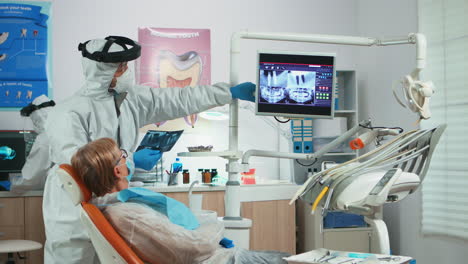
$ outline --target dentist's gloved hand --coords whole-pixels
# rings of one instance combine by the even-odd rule
[[[145,149],[141,149],[133,154],[133,158],[135,165],[136,168],[140,168],[146,170],[151,170],[156,164],[162,156],[162,154],[159,150]]]
[[[233,98],[235,98],[248,101],[255,102],[255,98],[254,94],[256,86],[256,85],[250,82],[246,82],[237,85],[230,88],[231,93]]]

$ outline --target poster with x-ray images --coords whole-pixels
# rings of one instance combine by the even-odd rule
[[[43,94],[50,96],[49,76],[50,58],[50,33],[49,31],[51,2],[35,2],[23,1],[19,2],[9,1],[0,1],[0,106],[1,110],[16,110],[29,104],[35,98]]]
[[[137,72],[137,83],[150,86],[154,88],[177,87],[181,87],[211,84],[211,66],[210,43],[210,29],[181,29],[159,28],[139,28],[138,35],[138,40],[142,47],[141,54],[136,66]],[[185,118],[187,124],[193,127],[197,120],[197,115],[193,115]],[[156,124],[160,127],[164,122]]]

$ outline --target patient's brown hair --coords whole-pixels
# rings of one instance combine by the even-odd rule
[[[102,138],[91,142],[80,148],[73,156],[71,160],[71,164],[85,184],[87,188],[98,196],[101,196],[111,192],[112,188],[116,185],[118,178],[114,176],[114,172],[113,169],[119,160],[121,153],[115,141],[110,138]]]

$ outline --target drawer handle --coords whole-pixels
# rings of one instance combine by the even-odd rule
[[[6,234],[4,232],[0,232],[0,237],[2,237]]]
[[[4,208],[5,207],[4,204],[0,203],[0,208]]]

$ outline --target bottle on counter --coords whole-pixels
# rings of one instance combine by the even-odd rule
[[[172,169],[171,173],[177,173],[182,172],[183,165],[181,161],[180,162],[180,158],[176,158],[176,160],[172,165]]]
[[[188,169],[184,169],[182,175],[183,173],[183,184],[189,184],[190,182],[190,174]]]
[[[203,179],[204,181],[202,182],[207,183],[211,183],[211,173],[209,169],[205,169],[203,175]]]

